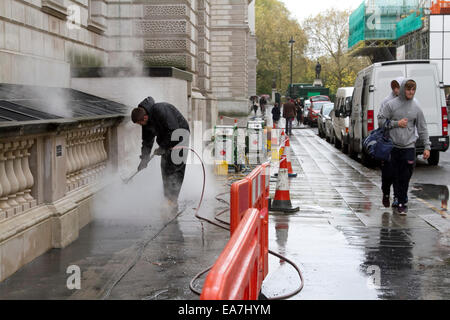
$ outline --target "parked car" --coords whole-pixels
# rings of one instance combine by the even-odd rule
[[[352,157],[360,156],[365,164],[371,164],[371,159],[363,152],[362,143],[370,132],[378,127],[377,119],[381,102],[391,91],[390,83],[395,78],[401,76],[410,78],[415,80],[417,84],[417,89],[415,97],[418,101],[424,113],[431,142],[431,155],[427,162],[431,165],[437,165],[439,161],[439,153],[447,151],[449,147],[448,124],[448,114],[445,102],[444,88],[438,70],[438,65],[434,62],[427,60],[410,60],[406,61],[393,61],[376,63],[360,71],[357,76],[351,106],[351,111],[349,131],[349,152]],[[421,154],[425,148],[419,142],[416,146],[416,153]]]
[[[308,125],[313,126],[317,125],[317,119],[319,115],[320,109],[324,103],[329,102],[330,102],[330,98],[326,96],[315,96],[310,98],[311,102],[311,105],[308,110],[307,123]]]
[[[328,101],[320,101],[312,102],[311,106],[308,111],[307,120],[307,124],[311,126],[317,126],[317,120],[321,109],[324,104],[329,103],[330,103],[329,99]]]
[[[318,95],[316,96],[312,96],[310,99],[310,100],[313,105],[314,102],[325,101],[330,101],[330,98],[328,96],[322,95]]]
[[[303,114],[303,124],[307,124],[308,116],[309,109],[311,105],[311,102],[308,98],[307,101],[306,99],[304,103]]]
[[[327,130],[326,125],[327,127],[327,121],[329,122],[328,126],[331,126],[331,114],[334,108],[334,103],[324,103],[321,108],[318,118],[318,133],[321,138],[325,138],[326,136]]]
[[[348,147],[349,143],[348,139],[348,135],[350,119],[350,106],[354,89],[353,87],[346,87],[342,88],[338,88],[337,92],[334,106],[335,106],[334,112],[331,113],[332,125],[333,128],[331,133],[331,137],[333,142],[338,149],[342,149],[343,153],[348,153]]]

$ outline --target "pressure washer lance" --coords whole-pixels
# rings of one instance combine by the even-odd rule
[[[133,174],[133,175],[128,178],[122,179],[122,180],[125,184],[129,184],[133,179],[140,171],[138,169],[138,171]],[[150,163],[151,161],[155,156],[155,153],[154,155],[153,153],[149,160]]]

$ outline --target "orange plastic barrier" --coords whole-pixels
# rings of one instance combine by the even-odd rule
[[[235,235],[248,209],[253,208],[258,209],[261,221],[259,237],[258,241],[259,245],[258,264],[261,268],[262,274],[260,285],[268,273],[268,222],[269,211],[268,210],[268,201],[270,193],[270,163],[265,163],[254,170],[244,179],[233,184],[231,188],[230,203],[230,233],[232,238]]]
[[[231,188],[230,201],[230,230],[232,235],[242,219],[243,215],[248,208],[256,208],[262,211],[266,208],[268,211],[268,201],[270,190],[270,163],[265,163],[254,170],[245,178],[242,180],[233,184]]]
[[[222,253],[209,273],[205,281],[200,299],[203,300],[257,300],[263,279],[263,267],[260,263],[260,254],[261,250],[259,242],[261,230],[262,220],[260,213],[257,209],[248,209],[239,225]]]
[[[439,15],[442,14],[450,14],[450,1],[448,1],[436,0],[435,2],[434,0],[430,9],[431,10],[431,14]]]
[[[231,186],[230,203],[230,232],[232,236],[239,225],[246,211],[251,207],[250,202],[250,186],[249,181],[245,179],[235,183]]]

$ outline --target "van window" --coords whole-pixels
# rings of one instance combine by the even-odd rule
[[[348,114],[350,114],[351,110],[352,97],[348,97],[346,98],[345,107],[345,112]]]
[[[367,107],[369,103],[369,82],[367,78],[365,78],[364,81],[362,93],[362,100],[361,102],[362,110],[367,110]]]
[[[358,107],[357,109],[355,108],[355,110],[359,109],[359,107],[361,104],[362,87],[363,83],[362,76],[359,75],[356,80],[355,83],[355,87],[353,95],[353,106],[356,107]]]

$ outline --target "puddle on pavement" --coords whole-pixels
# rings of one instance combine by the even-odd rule
[[[449,190],[448,186],[428,184],[413,184],[411,191],[412,194],[421,199],[429,201],[436,201],[440,202],[440,206],[441,210],[446,211],[448,210]]]

